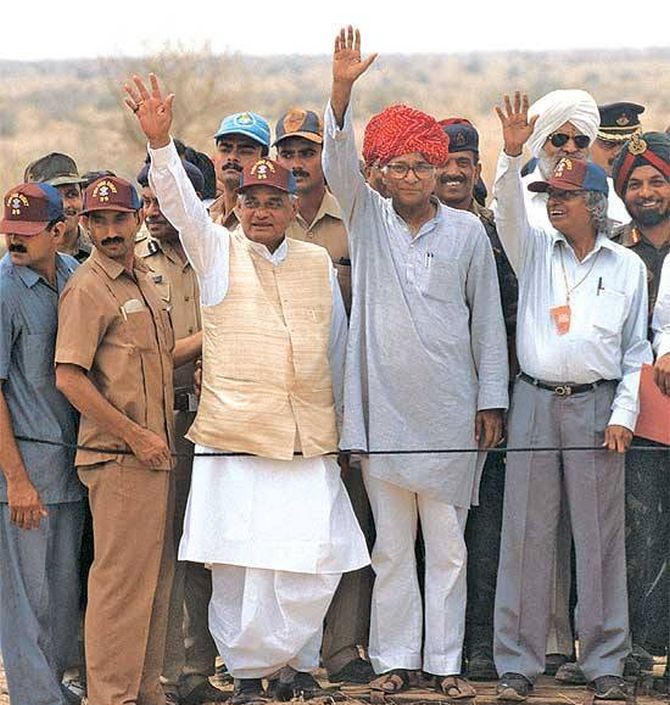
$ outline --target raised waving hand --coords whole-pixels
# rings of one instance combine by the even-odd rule
[[[132,83],[124,84],[124,89],[127,95],[124,102],[136,116],[140,125],[150,144],[151,148],[156,149],[167,145],[170,141],[170,130],[172,123],[172,104],[175,96],[171,92],[163,99],[157,76],[150,72],[149,79],[151,91],[137,74],[132,76]]]
[[[508,94],[503,96],[505,110],[495,105],[495,110],[500,120],[502,128],[505,153],[511,156],[521,155],[524,145],[534,131],[535,124],[539,116],[534,116],[529,121],[528,116],[529,101],[527,94],[515,91],[513,104]]]
[[[342,125],[343,117],[349,101],[353,84],[369,67],[377,57],[376,53],[362,59],[360,48],[361,44],[360,31],[349,25],[346,29],[342,28],[335,39],[332,67],[333,73],[333,83],[331,97],[331,103],[337,122]]]

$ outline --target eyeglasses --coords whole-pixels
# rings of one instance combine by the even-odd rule
[[[553,189],[548,191],[548,197],[555,201],[560,202],[565,202],[573,199],[584,194],[585,190],[577,189],[579,190],[562,190],[558,189],[554,190]]]
[[[435,166],[427,163],[419,163],[412,166],[402,162],[393,162],[385,165],[382,169],[383,172],[392,178],[398,180],[405,178],[411,170],[419,180],[423,180],[431,177],[435,172]]]
[[[247,210],[259,210],[261,209],[271,211],[280,211],[285,207],[286,203],[280,199],[271,199],[265,202],[261,202],[254,198],[241,198],[239,202],[242,207]]]
[[[584,149],[588,147],[591,141],[589,136],[581,134],[575,135],[570,135],[563,133],[553,133],[548,138],[552,145],[557,148],[563,147],[569,141],[572,139],[577,148]]]

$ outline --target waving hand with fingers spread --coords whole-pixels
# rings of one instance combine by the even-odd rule
[[[152,149],[157,149],[167,145],[170,141],[170,130],[172,123],[172,105],[174,98],[174,94],[170,93],[164,99],[161,92],[157,76],[150,72],[149,77],[151,91],[148,90],[145,84],[139,76],[133,75],[132,79],[134,86],[128,83],[123,86],[127,96],[124,101],[136,116],[143,131],[147,138]]]
[[[521,155],[524,145],[533,132],[538,117],[537,115],[528,120],[528,114],[529,102],[527,94],[515,91],[513,104],[508,95],[504,95],[504,111],[497,105],[495,109],[502,125],[505,153],[511,156]]]
[[[372,54],[363,61],[360,49],[361,42],[359,30],[349,25],[346,29],[342,28],[335,39],[333,59],[333,82],[331,96],[331,105],[338,124],[342,126],[344,115],[351,96],[351,90],[354,83],[369,67],[376,58],[378,54]]]

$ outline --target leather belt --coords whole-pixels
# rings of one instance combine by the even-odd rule
[[[599,379],[592,383],[578,384],[555,384],[541,381],[523,372],[519,372],[519,378],[528,383],[534,386],[544,390],[550,391],[558,396],[569,396],[594,390],[598,386],[612,380]]]
[[[193,412],[197,411],[198,400],[194,393],[186,392],[175,392],[174,401],[174,410],[177,411]]]

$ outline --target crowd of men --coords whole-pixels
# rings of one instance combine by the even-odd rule
[[[668,651],[668,454],[656,441],[635,437],[641,369],[652,364],[656,387],[670,393],[670,135],[641,129],[642,106],[623,102],[600,106],[583,90],[554,90],[532,104],[519,91],[496,107],[502,138],[490,209],[481,177],[478,131],[466,117],[435,118],[407,105],[392,105],[367,122],[360,160],[353,129],[352,88],[376,58],[361,56],[359,33],[349,26],[335,37],[332,89],[324,117],[307,107],[290,108],[276,123],[274,142],[268,121],[251,111],[226,116],[215,133],[212,159],[171,137],[173,95],[164,95],[155,75],[126,84],[126,100],[149,144],[134,184],[114,174],[114,165],[82,175],[70,156],[54,152],[27,165],[23,181],[4,196],[1,230],[8,251],[0,261],[0,635],[11,705],[143,705],[196,705],[230,697],[213,683],[233,678],[232,705],[324,696],[313,672],[322,664],[331,683],[365,684],[384,696],[427,685],[451,700],[475,698],[474,681],[497,680],[500,701],[524,701],[541,673],[590,688],[596,700],[627,700],[628,682]]]

